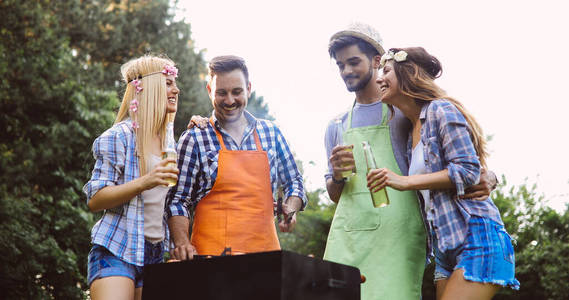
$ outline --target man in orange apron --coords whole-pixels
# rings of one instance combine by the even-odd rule
[[[292,231],[296,222],[296,213],[306,205],[302,178],[286,141],[279,129],[270,121],[257,119],[245,110],[251,91],[247,68],[243,59],[235,56],[221,56],[213,58],[209,65],[210,78],[207,87],[214,109],[208,125],[203,129],[195,127],[183,133],[178,144],[178,164],[180,171],[178,185],[170,191],[168,208],[169,226],[175,247],[171,252],[172,258],[180,260],[190,259],[195,255],[220,255],[230,253],[235,254],[279,250],[280,246],[274,224],[274,193],[281,184],[286,198],[283,208],[284,220],[278,224],[282,232]],[[189,234],[191,210],[195,210],[191,238]]]

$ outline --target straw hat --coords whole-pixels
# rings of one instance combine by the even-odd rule
[[[354,22],[349,25],[346,29],[338,32],[333,35],[330,39],[329,47],[335,39],[344,36],[351,36],[359,38],[367,42],[373,46],[379,53],[379,55],[383,55],[385,52],[382,45],[383,43],[382,39],[378,31],[374,28],[367,24],[358,22]]]

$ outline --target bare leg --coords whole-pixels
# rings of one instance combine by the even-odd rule
[[[468,281],[464,277],[464,271],[461,269],[457,269],[452,274],[447,283],[441,298],[441,300],[490,300],[501,287],[498,285]]]
[[[142,295],[142,287],[138,288],[135,288],[135,298],[133,299],[137,300],[141,300],[142,298],[141,299]]]
[[[442,296],[444,293],[448,279],[442,279],[436,281],[436,299],[439,300],[443,297]]]
[[[134,284],[133,280],[127,277],[119,276],[112,276],[98,279],[92,282],[90,289],[90,295],[92,300],[108,300],[130,300],[134,299],[135,291]]]

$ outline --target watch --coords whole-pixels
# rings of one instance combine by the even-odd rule
[[[341,180],[336,180],[332,175],[332,179],[333,183],[338,184],[344,184],[346,182],[346,178],[342,178]]]

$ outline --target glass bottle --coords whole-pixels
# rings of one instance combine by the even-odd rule
[[[174,137],[173,122],[169,122],[166,126],[166,136],[164,140],[162,155],[162,159],[173,158],[177,162],[177,158],[176,147]],[[172,186],[176,185],[177,181],[171,178],[167,179],[168,187],[172,187]],[[176,167],[176,162],[172,163],[168,163],[167,166],[172,166]]]
[[[389,200],[386,188],[382,188],[382,189],[376,192],[372,192],[370,189],[371,199],[372,197],[372,203],[374,207],[383,207],[389,205]],[[363,141],[362,144],[367,166],[367,174],[373,169],[377,169],[377,165],[371,148],[368,141]]]
[[[342,121],[341,119],[337,119],[335,120],[336,132],[336,145],[344,146],[345,144],[343,138],[343,126]],[[352,170],[344,171],[342,173],[342,177],[344,178],[348,178],[352,176],[356,175],[356,168],[354,163]],[[352,152],[353,154],[353,147],[345,149],[345,151]],[[343,167],[348,167],[351,165],[348,163],[343,165],[341,166]]]

